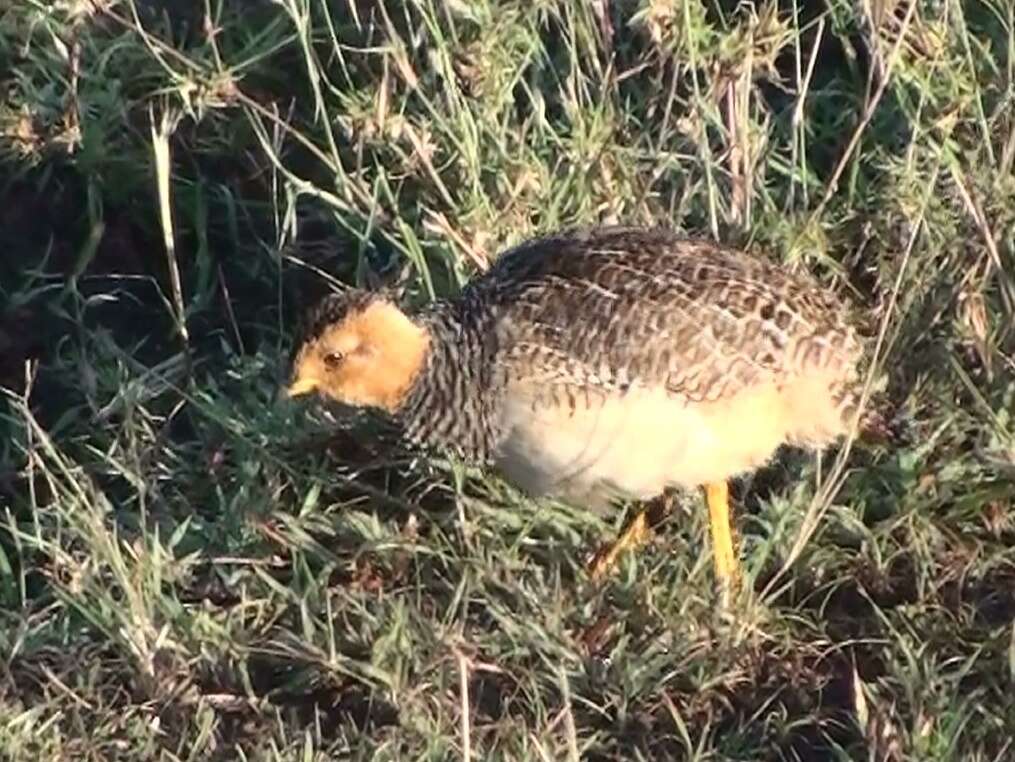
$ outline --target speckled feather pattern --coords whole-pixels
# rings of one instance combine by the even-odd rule
[[[531,400],[532,407],[586,407],[640,389],[662,389],[676,400],[690,404],[720,401],[756,386],[789,383],[798,376],[820,372],[832,379],[830,391],[846,417],[855,399],[856,366],[862,347],[841,303],[805,274],[795,274],[744,253],[656,228],[575,229],[531,241],[504,253],[488,272],[470,282],[456,299],[435,303],[419,317],[433,337],[432,352],[398,415],[410,438],[419,443],[447,446],[474,460],[490,460],[503,437],[501,409],[516,381],[538,390]]]

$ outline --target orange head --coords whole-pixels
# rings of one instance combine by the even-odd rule
[[[377,408],[393,414],[397,411],[425,363],[429,344],[429,333],[410,319],[397,305],[383,295],[351,291],[325,298],[315,309],[308,322],[307,330],[294,355],[288,393],[292,397],[317,392],[346,405]]]

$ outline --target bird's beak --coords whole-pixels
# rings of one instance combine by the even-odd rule
[[[318,386],[317,380],[312,378],[302,378],[296,380],[288,386],[285,392],[287,397],[293,398],[314,392]]]

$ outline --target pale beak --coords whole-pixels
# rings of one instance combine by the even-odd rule
[[[286,395],[290,398],[301,396],[315,391],[318,387],[318,380],[311,378],[304,378],[295,380],[286,390]]]

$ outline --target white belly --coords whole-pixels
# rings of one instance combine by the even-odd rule
[[[841,427],[830,400],[815,395],[817,383],[800,384],[791,389],[779,389],[771,383],[718,402],[689,402],[659,389],[637,389],[619,397],[579,398],[573,411],[569,405],[532,404],[532,391],[520,387],[512,390],[506,410],[506,438],[498,453],[497,464],[506,477],[530,495],[552,495],[599,510],[612,498],[648,499],[671,487],[691,487],[721,481],[764,464],[785,440],[819,442],[838,434]]]

